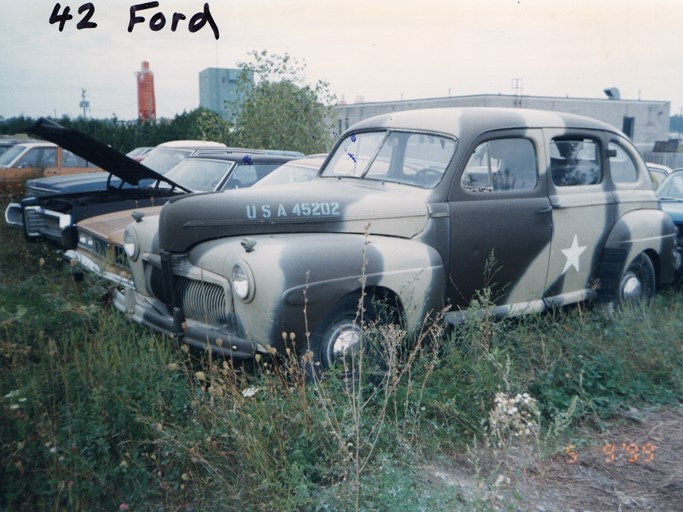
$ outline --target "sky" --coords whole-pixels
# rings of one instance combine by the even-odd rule
[[[362,0],[160,0],[157,8],[136,12],[146,20],[128,31],[131,7],[147,0],[91,0],[93,28],[76,29],[88,10],[78,13],[85,0],[61,0],[60,13],[68,5],[74,18],[65,22],[63,30],[48,21],[57,3],[53,0],[0,0],[0,116],[79,116],[83,89],[90,104],[89,117],[135,119],[137,114],[136,71],[148,60],[155,79],[157,117],[170,117],[199,107],[199,72],[209,67],[236,67],[253,50],[294,57],[306,66],[306,76],[310,83],[325,79],[336,97],[352,104],[362,97],[365,102],[481,94],[514,94],[604,99],[603,89],[617,87],[623,99],[670,101],[671,115],[683,113],[683,4],[678,0]],[[206,5],[220,33],[217,41],[209,24],[191,34],[188,21]],[[158,13],[163,13],[167,24],[158,31],[151,30],[149,21]],[[187,16],[172,32],[170,23],[176,11]]]

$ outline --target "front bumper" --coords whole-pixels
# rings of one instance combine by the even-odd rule
[[[64,232],[73,225],[72,219],[71,215],[47,209],[37,205],[25,205],[21,203],[13,202],[8,205],[5,211],[5,220],[8,226],[18,229],[22,229],[27,239],[46,238],[61,243],[63,239]]]
[[[176,307],[171,315],[166,305],[156,299],[144,296],[132,288],[115,289],[113,301],[115,307],[134,321],[139,324],[160,333],[171,336],[193,348],[209,351],[229,358],[240,359],[248,359],[259,353],[265,354],[269,352],[267,348],[255,342],[238,336],[230,326],[214,327],[185,317],[181,309]]]
[[[5,220],[7,225],[13,228],[18,229],[23,229],[24,225],[23,215],[22,208],[20,203],[13,202],[8,205],[5,211]]]
[[[101,263],[84,253],[78,250],[67,250],[64,254],[64,258],[70,261],[75,261],[89,271],[117,285],[126,288],[134,288],[134,284],[129,274],[130,273],[119,274],[114,271],[108,269]]]

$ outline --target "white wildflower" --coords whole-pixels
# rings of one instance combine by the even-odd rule
[[[242,392],[243,397],[247,398],[255,396],[256,394],[259,390],[259,388],[255,387],[251,387],[244,389]]]

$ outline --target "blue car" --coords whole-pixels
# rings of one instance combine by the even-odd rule
[[[683,170],[677,170],[670,174],[657,190],[656,193],[661,205],[662,210],[670,216],[674,223],[677,229],[677,245],[679,256],[679,261],[677,266],[679,275],[683,270],[681,262],[683,262]]]
[[[107,213],[163,205],[171,198],[192,192],[220,190],[250,185],[280,165],[301,154],[282,151],[263,151],[228,148],[222,144],[198,141],[178,141],[155,147],[141,163],[76,130],[68,129],[46,119],[42,119],[27,131],[33,134],[56,143],[108,171],[76,179],[40,179],[29,183],[29,193],[21,199],[10,203],[5,212],[5,220],[10,227],[22,229],[27,239],[48,239],[67,249],[74,249],[77,243],[76,224],[82,220]],[[182,166],[190,157],[193,161],[188,167]],[[244,160],[250,165],[235,165]]]

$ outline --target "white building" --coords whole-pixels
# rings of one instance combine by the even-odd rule
[[[668,141],[670,114],[670,101],[618,100],[618,94],[602,99],[570,98],[492,94],[479,95],[365,103],[343,104],[337,105],[334,109],[336,120],[334,127],[338,134],[356,122],[372,116],[401,110],[448,107],[493,107],[526,108],[564,112],[588,116],[605,122],[624,132],[644,154],[653,150],[655,141]]]

